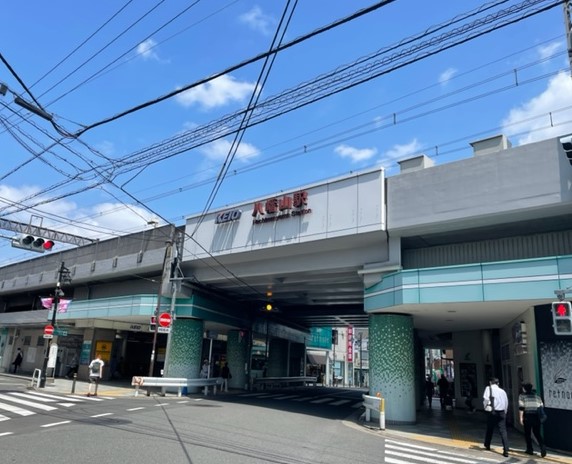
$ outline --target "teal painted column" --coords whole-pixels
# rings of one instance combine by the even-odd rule
[[[229,381],[229,388],[247,389],[247,380],[245,370],[245,364],[247,364],[248,350],[248,334],[240,335],[241,331],[233,330],[228,332],[227,341],[227,359],[232,377]]]
[[[379,391],[385,400],[385,415],[387,423],[402,424],[410,424],[416,422],[414,335],[412,317],[408,315],[388,314],[371,314],[369,318],[369,337],[370,395],[375,396]],[[379,414],[372,414],[373,417],[379,418]]]
[[[178,378],[198,378],[201,365],[201,355],[204,325],[202,320],[186,318],[178,318],[173,321],[170,344],[166,369],[166,376]]]

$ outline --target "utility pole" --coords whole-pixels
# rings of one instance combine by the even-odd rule
[[[565,0],[563,3],[563,9],[565,25],[566,41],[567,50],[568,54],[569,66],[572,72],[572,25],[571,21],[572,9],[572,4],[571,0]]]
[[[180,263],[182,259],[182,253],[183,241],[181,233],[177,231],[174,246],[172,250],[170,273],[171,293],[171,299],[169,312],[171,316],[171,329],[167,336],[167,345],[165,357],[165,369],[164,374],[167,378],[169,376],[168,369],[171,348],[173,327],[176,316],[176,302],[177,292],[180,291],[181,283],[184,278],[183,274],[180,268]]]
[[[149,372],[148,376],[153,377],[156,355],[156,348],[157,342],[159,321],[158,320],[160,312],[162,295],[163,295],[163,287],[166,274],[170,272],[170,263],[169,263],[173,245],[173,236],[176,230],[173,228],[171,239],[166,244],[164,257],[161,274],[157,296],[157,303],[154,312],[155,322],[155,326],[153,334],[152,349],[150,359]],[[147,396],[150,396],[150,387],[147,390]]]
[[[51,326],[55,327],[59,301],[61,296],[65,296],[61,289],[62,280],[69,284],[71,282],[69,270],[65,267],[64,262],[61,262],[60,268],[58,272],[58,276],[56,286],[54,293],[54,299],[51,322]],[[50,339],[45,353],[39,387],[44,389],[46,382],[47,372],[50,350],[52,343]]]

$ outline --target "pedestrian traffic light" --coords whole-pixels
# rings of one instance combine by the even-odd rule
[[[338,330],[333,329],[332,332],[332,343],[333,345],[337,345],[338,343]]]
[[[572,335],[572,304],[568,301],[558,301],[552,303],[553,322],[553,326],[555,334],[560,335]]]
[[[27,234],[23,234],[12,238],[12,247],[24,249],[41,253],[43,253],[46,251],[51,251],[55,244],[54,241],[42,237],[38,237],[31,235]]]

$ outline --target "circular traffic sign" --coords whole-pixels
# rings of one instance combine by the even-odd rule
[[[44,328],[44,334],[49,335],[53,335],[54,329],[55,328],[51,325],[46,325]]]
[[[169,327],[171,324],[172,319],[170,314],[168,313],[161,313],[159,316],[158,321],[160,326],[163,327]]]

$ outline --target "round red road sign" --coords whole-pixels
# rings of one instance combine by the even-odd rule
[[[170,314],[168,313],[161,313],[159,316],[158,321],[160,326],[163,327],[169,327],[171,324],[172,319]]]
[[[54,327],[51,325],[46,325],[44,328],[44,334],[48,335],[52,335],[54,331]]]

